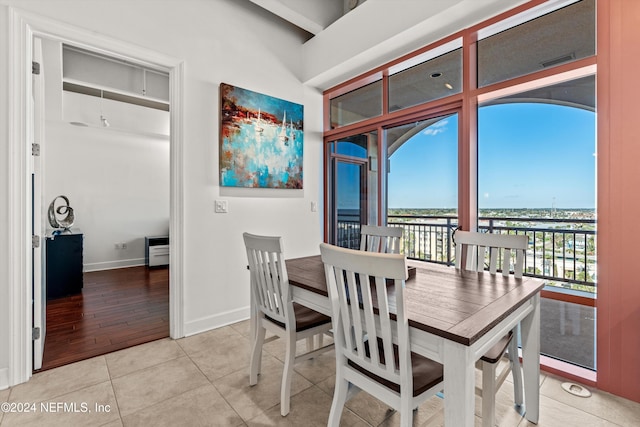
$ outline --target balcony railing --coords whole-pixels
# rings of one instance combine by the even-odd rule
[[[547,279],[553,285],[594,292],[597,281],[596,266],[596,237],[595,219],[521,218],[479,217],[479,231],[492,233],[526,235],[529,239],[529,249],[525,258],[525,275]],[[394,215],[388,215],[388,225],[403,228],[402,252],[410,259],[453,265],[455,261],[455,248],[452,235],[457,226],[457,217],[446,216]],[[351,248],[359,248],[360,228],[359,221],[354,218],[340,217],[338,225],[338,245]]]

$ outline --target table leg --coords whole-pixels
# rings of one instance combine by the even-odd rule
[[[445,339],[444,346],[444,381],[445,426],[466,427],[474,427],[475,392],[475,362],[469,346],[465,346]]]
[[[521,321],[521,334],[522,344],[523,366],[524,389],[525,395],[525,418],[531,422],[537,424],[539,417],[539,395],[540,389],[539,385],[540,371],[540,295],[538,294],[531,298],[534,308],[532,312]]]

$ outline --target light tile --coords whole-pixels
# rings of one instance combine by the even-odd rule
[[[11,389],[10,400],[16,402],[38,402],[42,400],[49,399],[66,394],[84,388],[110,380],[106,362],[104,356],[99,356],[93,358],[39,373],[34,374],[32,378],[27,382],[16,386]]]
[[[330,377],[334,377],[336,372],[335,363],[335,350],[330,350],[312,359],[299,362],[294,367],[295,371],[299,373],[314,384],[317,384]]]
[[[225,345],[232,340],[238,340],[243,338],[242,335],[233,328],[229,326],[227,326],[183,338],[176,341],[185,352],[189,355],[202,351],[206,351],[212,348]]]
[[[181,347],[172,339],[162,339],[105,355],[106,360],[111,378],[115,378],[174,359],[185,356],[185,354]]]
[[[249,386],[249,380],[248,369],[237,371],[231,374],[213,381],[213,384],[241,417],[245,420],[252,419],[264,412],[277,405],[279,412],[281,379],[284,365],[272,356],[263,353],[261,373],[255,386]],[[294,371],[291,387],[291,395],[294,396],[298,393],[312,386],[312,384]]]
[[[205,426],[226,426],[230,427],[244,425],[243,421],[213,386],[208,384],[164,401],[124,417],[123,421],[124,427],[133,427],[138,426],[142,427],[151,426],[159,427],[186,426],[194,427]]]
[[[123,424],[120,418],[117,419],[117,420],[110,422],[106,424],[101,425],[100,427],[123,427]]]
[[[142,370],[112,380],[120,411],[123,417],[144,408],[202,386],[209,383],[206,378],[188,357],[182,357]]]
[[[619,427],[619,425],[610,422],[602,418],[593,415],[543,395],[540,395],[540,412],[537,427],[582,427],[586,426],[593,427]],[[522,427],[533,427],[536,425],[523,418],[523,421],[517,426]]]
[[[0,390],[0,404],[6,402],[8,402],[10,393],[10,389]],[[0,411],[0,423],[1,425],[2,421],[4,415],[4,412],[2,411]]]
[[[570,406],[620,425],[623,426],[636,426],[640,425],[640,403],[635,402],[598,390],[586,386],[592,393],[591,397],[586,398],[575,396],[563,390],[561,384],[568,381],[548,374],[546,379],[543,383],[541,389],[541,394]]]
[[[285,417],[281,417],[279,405],[275,406],[261,414],[255,418],[246,422],[249,427],[272,426],[288,426],[292,427],[303,426],[312,426],[322,427],[326,426],[331,405],[331,397],[317,387],[311,387],[292,397],[291,402],[291,412]],[[340,427],[366,427],[370,425],[347,409],[343,413],[340,422]]]
[[[232,328],[242,335],[248,338],[250,335],[250,319],[248,319],[244,321],[237,322],[229,326]]]
[[[250,356],[249,341],[243,337],[241,338],[232,340],[224,345],[213,346],[206,350],[191,354],[190,358],[211,381],[215,380],[236,371],[240,370],[247,374],[250,363]]]
[[[101,425],[116,421],[120,419],[113,389],[110,382],[106,381],[74,392],[43,401],[37,404],[34,412],[22,413],[10,413],[3,419],[2,426],[40,426],[55,427]]]

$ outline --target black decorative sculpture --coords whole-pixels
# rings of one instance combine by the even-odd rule
[[[66,230],[70,228],[73,224],[75,219],[74,212],[73,208],[70,207],[69,200],[66,196],[60,195],[55,198],[51,203],[48,210],[48,218],[50,225],[54,228],[62,228]],[[55,207],[55,201],[60,198],[64,200],[65,204],[57,207]],[[55,214],[62,215],[66,215],[64,218],[58,219]]]

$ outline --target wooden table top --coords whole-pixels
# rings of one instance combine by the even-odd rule
[[[419,263],[412,264],[417,270],[416,277],[406,281],[405,297],[410,326],[432,333],[465,345],[471,345],[492,328],[541,290],[545,282],[540,279],[528,277],[517,279],[511,275],[505,278],[500,274],[480,273],[461,270],[437,264]],[[290,284],[328,297],[322,260],[320,255],[286,260],[287,270]]]

